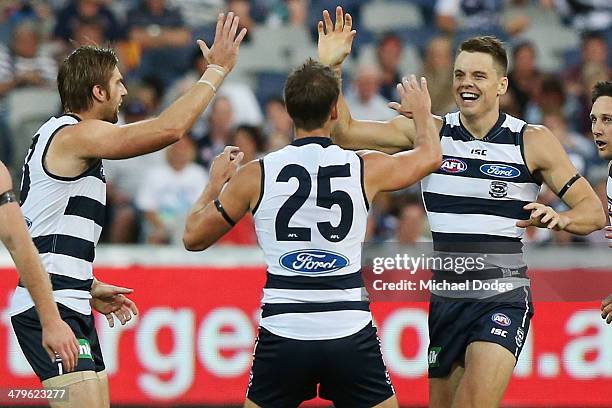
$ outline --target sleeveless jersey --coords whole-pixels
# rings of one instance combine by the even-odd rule
[[[94,258],[95,247],[99,239],[104,221],[106,198],[106,189],[104,173],[101,161],[77,177],[62,177],[54,175],[48,171],[44,164],[45,155],[53,138],[59,130],[77,123],[79,119],[70,115],[53,117],[43,124],[34,137],[24,163],[21,191],[21,207],[34,243],[39,252],[44,268],[50,275],[55,300],[60,303],[80,313],[91,314],[89,302],[93,275],[92,265]],[[27,290],[19,283],[9,305],[9,315],[15,315],[33,306],[33,302]]]
[[[443,161],[439,169],[421,181],[423,199],[432,233],[435,250],[445,254],[470,252],[476,255],[484,255],[484,270],[478,271],[478,275],[472,275],[473,279],[501,278],[496,281],[510,283],[516,287],[529,285],[529,281],[526,277],[527,267],[523,259],[521,239],[525,230],[516,226],[517,220],[528,219],[531,213],[523,209],[525,205],[536,200],[541,186],[533,177],[527,167],[524,156],[523,132],[528,124],[523,121],[501,112],[498,121],[483,139],[475,139],[460,122],[459,112],[446,114],[440,134]],[[461,297],[487,298],[499,292],[477,290],[472,292],[462,292]],[[448,291],[433,292],[441,296],[460,296]]]
[[[280,150],[269,154],[260,160],[262,178],[260,199],[253,211],[258,241],[263,250],[267,268],[267,281],[263,290],[261,326],[279,336],[303,340],[320,340],[344,337],[356,333],[371,321],[368,297],[361,274],[361,247],[365,237],[368,208],[363,182],[363,161],[355,152],[345,150],[323,137],[308,137],[297,140]]]

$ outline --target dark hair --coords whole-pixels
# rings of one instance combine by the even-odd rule
[[[93,46],[80,46],[71,53],[64,61],[59,70],[57,78],[58,88],[63,109],[70,112],[82,112],[91,108],[93,104],[92,88],[96,85],[102,86],[108,94],[109,90],[108,85],[114,69],[117,66],[118,60],[113,50],[109,48],[101,48]]]
[[[236,127],[233,133],[233,141],[239,132],[243,132],[247,134],[254,143],[258,152],[263,152],[265,149],[265,142],[264,137],[262,131],[259,127],[243,124]]]
[[[458,50],[457,54],[463,51],[468,52],[478,52],[491,55],[493,59],[501,68],[501,72],[504,76],[507,74],[508,62],[507,52],[502,43],[498,38],[491,36],[480,36],[471,38],[462,42]]]
[[[321,64],[309,58],[303,65],[293,70],[288,76],[284,90],[286,108],[296,127],[308,131],[320,128],[329,117],[333,105],[337,102],[340,91],[339,79],[330,67]]]
[[[612,81],[600,81],[593,87],[592,94],[592,103],[593,103],[600,97],[605,96],[612,97]]]

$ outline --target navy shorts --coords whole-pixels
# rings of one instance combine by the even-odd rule
[[[328,340],[296,340],[278,336],[260,327],[255,349],[247,397],[262,408],[285,408],[298,407],[302,402],[316,397],[318,388],[320,397],[333,402],[335,408],[370,408],[384,401],[395,394],[382,357],[379,340],[375,329],[370,322],[366,327],[354,334],[343,338]]]
[[[452,365],[456,362],[463,366],[466,350],[469,344],[475,341],[482,341],[496,343],[507,349],[518,359],[526,338],[533,313],[530,290],[525,286],[484,300],[443,298],[432,294],[429,311],[429,331],[430,343],[428,351],[429,378],[443,378],[450,374]]]
[[[58,356],[55,362],[51,361],[48,354],[42,346],[42,328],[36,311],[33,307],[23,312],[11,317],[11,322],[19,344],[27,360],[41,381],[66,373]],[[70,326],[80,344],[79,359],[75,371],[92,371],[99,372],[105,369],[99,342],[95,327],[93,314],[85,315],[77,312],[57,302],[57,304],[61,318]]]

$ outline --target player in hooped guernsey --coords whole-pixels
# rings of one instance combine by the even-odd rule
[[[59,405],[68,408],[94,407],[101,408],[110,406],[108,379],[91,309],[95,309],[106,316],[111,327],[116,316],[123,325],[137,312],[136,305],[126,297],[133,290],[100,283],[94,278],[92,264],[103,224],[106,201],[106,187],[102,159],[125,159],[159,150],[187,136],[188,131],[212,99],[216,91],[236,62],[239,47],[247,29],[238,30],[239,19],[231,12],[227,16],[220,14],[217,21],[214,45],[210,50],[202,40],[198,43],[209,65],[199,81],[156,117],[122,126],[116,124],[122,98],[127,94],[114,50],[90,46],[77,47],[64,61],[58,73],[58,87],[64,114],[50,119],[36,132],[24,162],[21,195],[23,212],[35,245],[49,274],[54,296],[60,316],[69,326],[79,344],[77,362],[62,360],[63,353],[51,358],[43,346],[43,327],[29,294],[20,281],[11,300],[10,310],[12,326],[24,355],[45,388],[62,388],[67,390],[68,400]]]
[[[339,81],[331,68],[310,60],[290,74],[285,85],[285,98],[287,109],[295,124],[297,138],[289,145],[235,171],[242,155],[229,146],[212,164],[209,184],[188,215],[184,237],[186,249],[203,250],[218,240],[250,209],[254,215],[257,235],[267,266],[267,279],[263,291],[261,319],[245,407],[294,407],[317,396],[333,401],[335,407],[366,407],[389,408],[398,407],[391,381],[384,365],[361,272],[361,245],[365,237],[368,204],[377,192],[395,190],[408,186],[437,168],[441,159],[439,141],[430,111],[430,101],[424,78],[418,83],[414,76],[397,86],[403,103],[393,105],[401,114],[414,109],[416,132],[415,151],[391,155],[369,151],[356,152],[343,149],[331,142],[329,136],[337,118],[337,102],[340,90]],[[327,14],[325,24],[328,35],[345,35],[352,41],[351,18],[339,11],[335,30]],[[324,29],[322,22],[319,28],[320,35]],[[401,166],[405,171],[394,171]]]
[[[610,224],[612,224],[612,81],[598,82],[592,90],[592,101],[593,105],[591,111],[590,116],[594,141],[598,150],[599,157],[610,162],[608,166],[607,191],[607,210],[610,220]],[[608,324],[612,323],[612,293],[601,303],[601,316]],[[605,227],[607,239],[612,240],[612,227],[609,225]],[[612,249],[612,241],[609,241],[609,245]]]
[[[459,111],[436,120],[444,158],[441,167],[422,181],[421,187],[436,250],[456,257],[466,252],[487,255],[485,269],[462,274],[463,270],[433,270],[433,278],[466,281],[480,279],[514,283],[516,288],[505,293],[480,290],[460,294],[455,291],[433,291],[429,313],[429,405],[434,408],[454,406],[499,406],[528,332],[529,322],[533,312],[521,241],[525,228],[531,226],[561,230],[583,235],[604,227],[605,219],[599,200],[587,181],[578,174],[556,137],[547,128],[527,124],[500,111],[499,100],[508,88],[506,49],[495,37],[476,37],[464,41],[459,48],[454,63],[452,91]],[[331,137],[343,147],[380,149],[390,153],[413,147],[414,123],[404,114],[384,123],[351,119],[347,104],[340,102],[339,124]],[[319,56],[322,62],[335,66],[341,64],[347,46],[343,38],[337,38],[332,44],[319,42]],[[535,200],[541,183],[547,184],[571,209],[560,214]]]

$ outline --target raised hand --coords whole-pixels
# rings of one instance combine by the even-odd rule
[[[400,114],[413,119],[413,115],[431,115],[431,100],[428,89],[426,79],[423,77],[420,78],[420,85],[417,81],[415,75],[411,75],[410,77],[404,77],[401,83],[397,84],[397,89],[400,96],[400,103],[396,102],[390,102],[389,107],[395,110]]]
[[[225,185],[236,172],[244,156],[244,153],[240,152],[238,148],[234,146],[226,146],[223,152],[214,159],[209,174],[210,183],[220,186]]]
[[[227,73],[233,68],[236,62],[240,45],[247,32],[247,28],[243,28],[237,35],[239,21],[239,17],[235,16],[233,12],[229,12],[226,17],[223,13],[220,13],[217,20],[215,36],[214,42],[210,50],[206,44],[202,39],[197,41],[207,63],[218,65],[224,68]]]
[[[336,9],[336,21],[333,25],[329,12],[326,10],[323,11],[323,21],[318,21],[318,47],[319,63],[335,67],[339,67],[351,51],[352,44],[356,31],[352,29],[352,19],[351,15],[347,13],[343,15],[343,10],[339,5]]]

